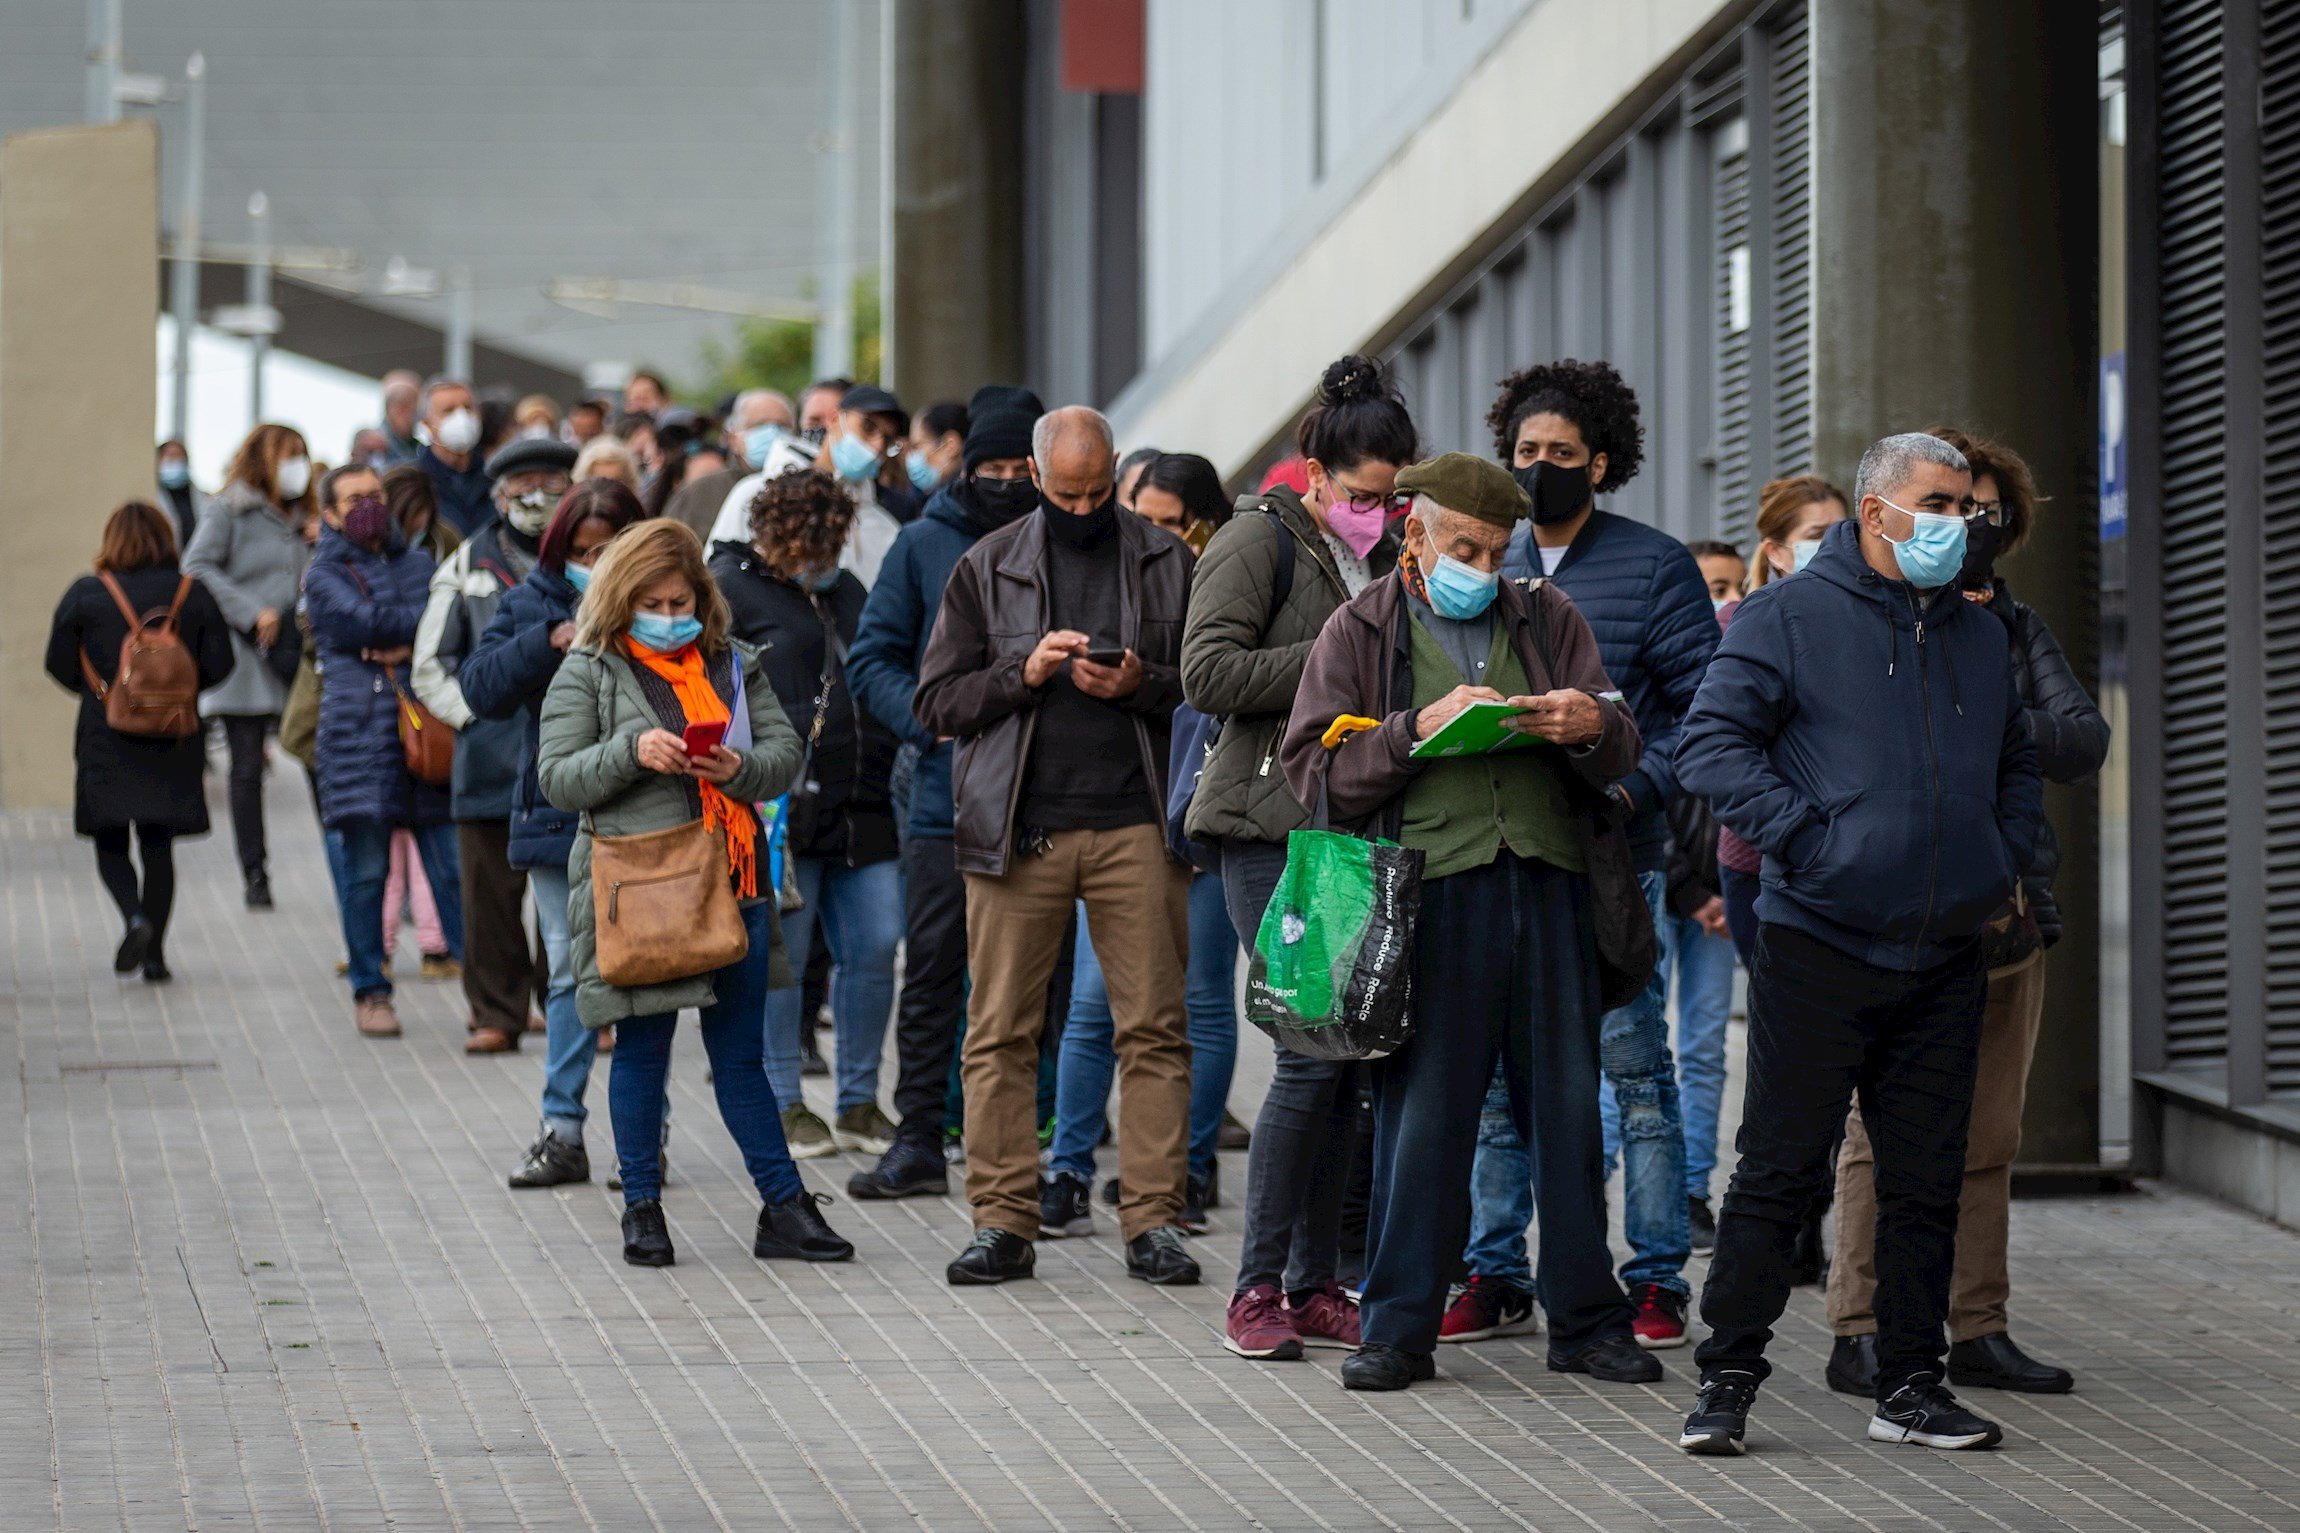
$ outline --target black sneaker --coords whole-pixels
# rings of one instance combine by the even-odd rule
[[[948,1190],[947,1162],[940,1146],[927,1138],[899,1135],[873,1168],[853,1175],[847,1184],[850,1196],[862,1200],[890,1200],[921,1193],[946,1194]]]
[[[1433,1355],[1426,1353],[1410,1353],[1385,1345],[1366,1343],[1343,1360],[1340,1371],[1342,1384],[1347,1389],[1361,1391],[1394,1391],[1406,1389],[1413,1383],[1433,1379],[1436,1373]]]
[[[148,983],[166,983],[172,980],[172,974],[159,950],[156,947],[144,957],[142,969],[143,979]]]
[[[1127,1244],[1127,1268],[1130,1276],[1160,1286],[1186,1286],[1198,1284],[1201,1277],[1200,1265],[1186,1252],[1184,1233],[1176,1226],[1161,1226],[1139,1236]]]
[[[579,1140],[566,1140],[546,1129],[529,1148],[525,1158],[510,1175],[508,1183],[511,1188],[540,1188],[588,1181],[590,1173],[586,1146]]]
[[[1835,1337],[1825,1373],[1825,1382],[1835,1392],[1873,1400],[1875,1396],[1878,1370],[1876,1337],[1874,1333]]]
[[[995,1285],[1012,1279],[1028,1278],[1034,1275],[1035,1251],[1032,1243],[1015,1234],[993,1228],[984,1228],[977,1231],[969,1244],[946,1268],[946,1280],[953,1286]]]
[[[675,1252],[660,1203],[656,1201],[641,1201],[627,1206],[622,1218],[624,1245],[623,1255],[627,1264],[645,1267],[667,1267],[675,1264]]]
[[[1122,1191],[1120,1179],[1114,1176],[1105,1181],[1101,1191],[1102,1201],[1113,1208],[1117,1207],[1121,1201]]]
[[[789,1258],[815,1262],[841,1262],[853,1258],[854,1246],[835,1232],[821,1213],[819,1204],[828,1199],[822,1194],[804,1193],[790,1200],[762,1206],[752,1254],[760,1259]]]
[[[1951,1344],[1947,1362],[1949,1382],[1961,1388],[1987,1388],[2028,1393],[2068,1393],[2073,1387],[2073,1376],[2068,1370],[2028,1357],[2004,1331]]]
[[[274,908],[274,901],[266,870],[255,870],[244,875],[244,907],[251,910],[269,910]]]
[[[818,1048],[812,1029],[802,1029],[801,1050],[801,1076],[821,1077],[830,1075],[830,1067]]]
[[[1678,1439],[1678,1447],[1694,1455],[1736,1456],[1744,1453],[1747,1417],[1758,1391],[1758,1380],[1751,1374],[1741,1371],[1722,1371],[1703,1380],[1693,1408]]]
[[[1040,1236],[1048,1239],[1083,1238],[1095,1232],[1091,1209],[1091,1187],[1086,1179],[1071,1172],[1056,1172],[1040,1182]]]
[[[126,975],[138,969],[144,962],[155,934],[153,924],[140,913],[128,923],[113,959],[113,969],[116,974]]]
[[[1940,1381],[1927,1377],[1910,1381],[1877,1407],[1866,1433],[1870,1440],[1883,1443],[1911,1443],[1936,1449],[1955,1450],[1993,1447],[2003,1439],[2000,1426],[1963,1407]]]
[[[1690,1249],[1696,1253],[1707,1253],[1714,1250],[1717,1230],[1714,1214],[1706,1197],[1689,1196],[1687,1200]]]
[[[1642,1349],[1631,1334],[1609,1332],[1572,1353],[1561,1353],[1553,1348],[1548,1352],[1547,1365],[1551,1371],[1586,1373],[1601,1381],[1623,1383],[1647,1383],[1659,1381],[1665,1374],[1660,1362]]]

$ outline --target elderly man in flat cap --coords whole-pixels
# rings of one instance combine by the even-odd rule
[[[1541,1231],[1538,1284],[1551,1326],[1549,1367],[1623,1381],[1658,1379],[1660,1366],[1633,1343],[1631,1309],[1609,1261],[1600,1159],[1598,1022],[1605,1005],[1645,984],[1654,958],[1651,920],[1606,786],[1638,760],[1638,730],[1604,672],[1593,635],[1571,602],[1546,581],[1497,578],[1513,527],[1528,513],[1528,497],[1503,468],[1465,453],[1449,453],[1401,472],[1396,487],[1413,493],[1398,568],[1337,611],[1314,644],[1280,752],[1290,787],[1307,804],[1326,786],[1335,826],[1392,839],[1425,853],[1414,970],[1415,1037],[1373,1068],[1376,1122],[1373,1219],[1362,1309],[1363,1346],[1342,1367],[1346,1387],[1387,1391],[1430,1378],[1450,1273],[1466,1232],[1469,1180],[1481,1107],[1497,1058],[1504,1061],[1516,1123],[1535,1150],[1535,1191]],[[1413,749],[1477,702],[1509,704],[1520,743],[1493,753],[1415,758]]]

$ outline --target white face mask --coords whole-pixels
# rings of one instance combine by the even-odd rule
[[[546,490],[534,489],[515,497],[505,497],[502,506],[504,516],[512,527],[524,535],[532,537],[541,533],[547,525],[553,508],[553,499]]]
[[[310,486],[310,462],[305,456],[280,460],[275,471],[275,481],[278,494],[283,503],[300,499]]]
[[[434,442],[449,451],[459,453],[469,452],[478,442],[481,428],[478,416],[470,409],[458,409],[449,413],[433,431]]]

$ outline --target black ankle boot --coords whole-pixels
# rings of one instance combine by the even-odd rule
[[[667,1267],[675,1264],[675,1250],[668,1234],[666,1218],[659,1202],[650,1200],[627,1205],[622,1220],[625,1262],[634,1266]]]
[[[794,1199],[762,1206],[754,1246],[754,1256],[762,1259],[787,1258],[818,1262],[840,1262],[853,1258],[854,1246],[831,1229],[820,1210],[818,1194],[804,1193]]]
[[[1825,1372],[1826,1383],[1832,1391],[1874,1400],[1878,1373],[1877,1341],[1874,1333],[1836,1337]]]
[[[2047,1394],[2070,1392],[2074,1377],[2068,1370],[2041,1362],[2026,1355],[2004,1331],[1952,1344],[1948,1354],[1949,1382],[1960,1388],[1987,1388],[2019,1392]]]
[[[133,972],[143,964],[150,951],[155,938],[155,930],[151,922],[140,913],[128,922],[113,959],[114,972],[123,975]]]

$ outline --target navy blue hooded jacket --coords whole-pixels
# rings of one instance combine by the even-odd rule
[[[902,529],[884,560],[865,607],[846,663],[849,686],[868,712],[901,739],[917,745],[922,752],[913,777],[907,835],[946,839],[954,836],[951,744],[938,742],[917,720],[911,710],[919,669],[952,569],[985,531],[957,496],[955,483],[936,490],[919,519]]]
[[[1956,956],[2009,897],[2036,849],[2043,820],[2039,765],[2014,677],[2005,625],[1947,588],[1927,593],[1872,571],[1861,555],[1856,522],[1832,526],[1807,570],[1758,589],[1738,609],[1684,724],[1676,761],[1685,789],[1708,800],[1720,820],[1764,854],[1758,918],[1796,928],[1869,965],[1902,972],[1930,967]]]
[[[1720,635],[1714,608],[1696,562],[1677,539],[1642,523],[1596,509],[1569,546],[1552,579],[1580,611],[1596,638],[1604,669],[1631,709],[1643,745],[1637,766],[1621,782],[1635,809],[1627,829],[1639,871],[1661,871],[1666,866],[1668,804],[1680,793],[1675,763],[1681,722],[1696,693]],[[1504,578],[1540,578],[1544,572],[1527,524],[1517,529],[1501,568]]]
[[[304,579],[303,606],[315,645],[322,690],[314,761],[322,824],[330,828],[359,820],[395,825],[438,824],[447,821],[447,795],[415,782],[406,769],[393,682],[407,687],[407,665],[387,669],[361,658],[364,650],[386,650],[410,645],[424,609],[434,562],[427,550],[400,545],[383,553],[354,545],[333,527],[323,527]]]
[[[473,650],[462,661],[456,677],[467,703],[478,717],[493,720],[522,719],[523,729],[510,816],[508,860],[513,869],[566,868],[579,817],[551,805],[538,790],[537,769],[539,723],[543,698],[565,655],[548,642],[552,627],[573,619],[578,594],[564,577],[539,565],[505,593]]]

